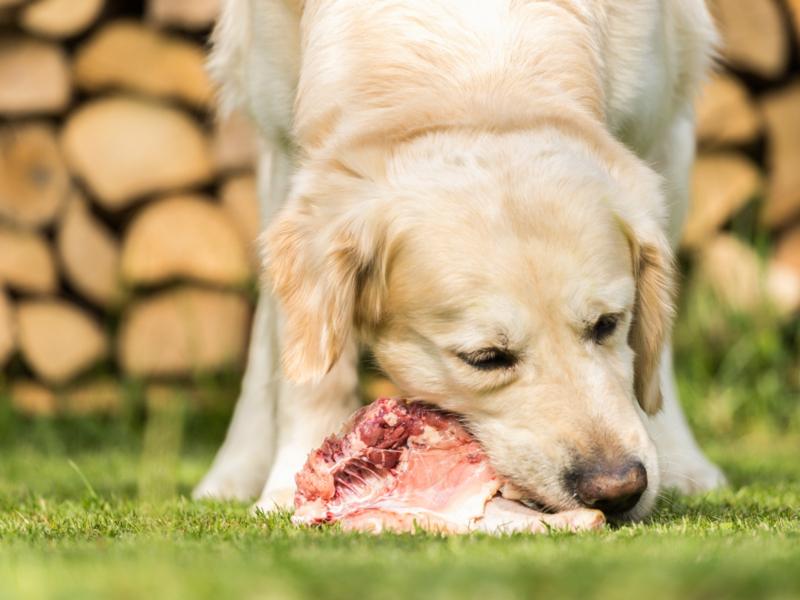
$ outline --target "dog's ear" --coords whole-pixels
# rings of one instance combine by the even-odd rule
[[[670,332],[674,313],[674,300],[675,280],[672,253],[666,240],[659,235],[655,240],[642,240],[635,237],[631,240],[636,288],[636,298],[631,329],[629,335],[629,342],[635,354],[634,365],[634,392],[641,407],[648,415],[653,415],[661,408],[662,400],[659,368],[662,350]]]
[[[265,272],[283,309],[285,320],[282,335],[284,372],[292,381],[317,381],[332,368],[350,337],[354,323],[366,324],[379,318],[385,283],[386,258],[385,215],[378,207],[381,201],[373,184],[340,163],[330,162],[299,172],[290,200],[263,236]]]

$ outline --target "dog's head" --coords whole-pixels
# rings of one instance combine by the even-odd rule
[[[267,269],[286,316],[284,367],[290,379],[319,379],[332,367],[354,330],[371,345],[380,365],[405,393],[459,413],[486,449],[494,465],[522,496],[555,510],[590,504],[619,517],[642,517],[652,506],[660,483],[656,453],[642,420],[660,408],[659,353],[671,319],[671,254],[663,232],[661,191],[655,174],[611,140],[590,140],[553,125],[526,132],[503,134],[431,134],[391,149],[371,149],[303,166],[290,201],[266,234]]]

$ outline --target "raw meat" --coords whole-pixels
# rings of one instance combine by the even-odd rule
[[[594,510],[577,510],[554,514],[544,514],[498,495],[505,482],[493,471],[481,446],[463,427],[455,416],[420,403],[410,403],[396,399],[382,398],[356,412],[339,434],[328,437],[320,448],[311,453],[304,467],[296,476],[295,512],[292,519],[295,524],[316,524],[340,522],[345,529],[371,532],[392,531],[413,531],[418,527],[429,530],[452,533],[475,531],[498,532],[526,531],[537,532],[550,528],[591,529],[603,526],[603,514]]]

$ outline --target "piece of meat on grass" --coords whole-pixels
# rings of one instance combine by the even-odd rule
[[[297,489],[293,522],[297,524],[316,524],[340,522],[344,529],[370,532],[427,530],[454,533],[481,531],[494,533],[524,531],[539,532],[550,528],[591,529],[602,526],[604,519],[599,511],[580,510],[550,515],[537,512],[521,504],[496,496],[505,482],[492,469],[480,445],[462,426],[457,418],[420,403],[408,403],[402,400],[382,398],[356,412],[339,434],[327,438],[321,447],[310,455],[304,467],[296,477]]]

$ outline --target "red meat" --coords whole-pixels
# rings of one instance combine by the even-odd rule
[[[339,434],[328,437],[319,449],[311,453],[304,467],[296,476],[297,489],[293,522],[297,524],[315,524],[341,522],[345,529],[376,532],[387,530],[412,531],[416,528],[455,533],[474,531],[502,532],[517,531],[543,531],[549,528],[587,529],[600,527],[605,522],[602,513],[592,510],[580,510],[554,514],[544,514],[498,496],[505,481],[493,471],[483,450],[454,416],[420,403],[408,403],[402,400],[382,398],[356,412]]]

